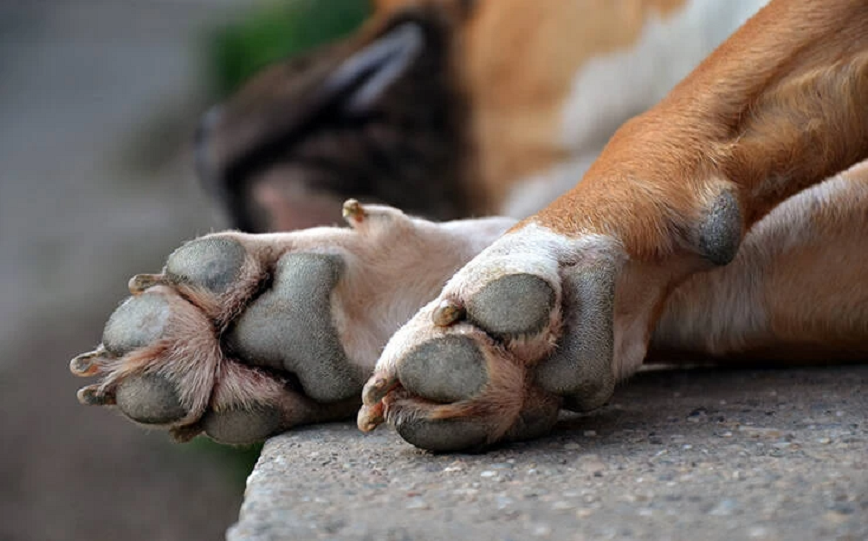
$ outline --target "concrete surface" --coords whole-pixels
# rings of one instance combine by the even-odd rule
[[[327,540],[509,540],[544,539],[585,540],[613,539],[758,540],[868,540],[868,366],[812,369],[745,371],[655,371],[643,373],[619,390],[610,405],[591,415],[566,417],[553,435],[538,441],[512,445],[479,455],[434,455],[414,449],[386,429],[365,436],[348,423],[308,429],[276,437],[267,444],[248,485],[239,523],[228,530],[229,541]]]

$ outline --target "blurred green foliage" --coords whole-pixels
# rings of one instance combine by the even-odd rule
[[[218,29],[211,34],[207,42],[209,70],[218,96],[224,97],[232,92],[249,77],[270,63],[292,56],[309,49],[338,39],[356,30],[371,12],[370,0],[272,0],[253,9],[248,16],[229,26]]]
[[[248,78],[267,65],[345,36],[356,30],[371,12],[370,0],[273,0],[259,4],[248,15],[228,26],[218,28],[208,33],[206,45],[207,67],[213,88],[219,98],[223,98],[232,93]],[[227,472],[232,482],[242,486],[261,452],[261,445],[245,447],[230,447],[217,444],[200,436],[187,447],[194,453],[206,453],[226,462],[228,466]]]
[[[260,455],[263,444],[244,446],[231,446],[219,444],[205,437],[196,438],[189,443],[179,447],[183,450],[195,454],[211,456],[226,465],[224,470],[228,481],[243,490],[247,479]]]

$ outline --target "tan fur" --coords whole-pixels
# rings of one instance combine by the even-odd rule
[[[656,107],[626,124],[616,134],[580,184],[538,215],[534,220],[564,234],[577,234],[585,230],[603,232],[617,236],[631,255],[642,258],[661,256],[675,251],[676,231],[701,215],[705,201],[699,194],[735,187],[745,211],[745,227],[749,227],[778,203],[797,192],[851,166],[868,155],[868,55],[868,7],[844,0],[828,2],[821,11],[810,0],[778,0],[770,4],[732,37]]]
[[[651,22],[669,22],[692,6],[688,0],[383,0],[375,2],[373,14],[357,33],[338,43],[264,70],[210,116],[200,148],[201,172],[209,185],[238,182],[253,189],[232,194],[236,203],[248,197],[255,216],[248,228],[297,229],[333,222],[332,210],[345,198],[369,196],[408,209],[384,193],[344,193],[351,181],[324,183],[308,166],[309,161],[349,162],[348,177],[357,169],[373,177],[388,177],[388,172],[374,171],[363,157],[372,148],[395,147],[395,134],[381,126],[347,136],[348,128],[334,131],[307,118],[324,107],[339,116],[344,113],[325,96],[328,77],[347,61],[378,42],[402,18],[420,18],[439,27],[443,33],[434,49],[443,49],[444,66],[408,83],[418,85],[384,97],[377,107],[377,115],[407,109],[439,108],[456,116],[454,131],[427,135],[418,131],[396,137],[418,140],[410,154],[430,154],[449,147],[448,155],[426,156],[437,162],[454,161],[454,167],[429,177],[425,183],[443,183],[452,197],[450,211],[420,202],[419,211],[440,219],[509,213],[516,189],[531,177],[549,174],[573,160],[591,161],[621,122],[652,105],[693,63],[672,70],[680,75],[669,75],[653,81],[639,80],[626,67],[621,74],[604,75],[594,90],[610,85],[650,85],[647,99],[627,98],[619,111],[617,101],[608,105],[605,120],[582,117],[582,142],[565,141],[564,123],[575,100],[593,100],[595,96],[575,96],[574,79],[595,61],[637,48]],[[226,176],[241,157],[268,152],[269,145],[288,150],[273,162],[228,182]],[[689,51],[707,50],[715,39],[695,31],[684,45]],[[677,52],[649,50],[642,61],[685,62]],[[446,88],[449,97],[433,106],[422,92],[434,86]],[[711,24],[714,10],[707,9],[688,23],[697,30]],[[553,198],[548,194],[527,206],[535,211]],[[292,143],[280,138],[292,132]],[[389,160],[400,161],[399,155],[388,155]]]
[[[471,175],[475,195],[479,202],[475,207],[476,212],[498,213],[515,184],[534,173],[547,170],[569,158],[571,149],[564,149],[559,139],[562,113],[574,75],[589,61],[611,52],[629,48],[638,40],[651,13],[666,18],[683,8],[686,0],[586,0],[582,1],[560,0],[484,0],[475,3],[467,18],[458,20],[454,64],[462,91],[467,97],[472,115],[470,142],[476,154]],[[379,1],[372,27],[392,16],[397,10],[420,5],[435,4],[456,10],[457,0],[422,2],[410,0]],[[610,133],[601,133],[601,146]]]
[[[498,212],[515,184],[533,173],[546,170],[568,159],[572,150],[564,148],[559,140],[562,114],[574,75],[589,61],[614,51],[628,48],[639,39],[650,12],[668,16],[683,6],[685,0],[662,0],[615,2],[608,0],[571,1],[547,0],[528,2],[524,0],[499,0],[479,3],[478,11],[462,29],[457,54],[465,56],[457,63],[473,114],[471,141],[477,153],[477,173],[488,212]],[[600,146],[609,134],[601,133]]]

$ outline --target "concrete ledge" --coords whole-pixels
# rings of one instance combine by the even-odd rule
[[[591,415],[566,417],[554,434],[542,440],[506,447],[481,455],[435,455],[415,450],[386,428],[365,436],[349,423],[300,430],[271,439],[250,479],[239,522],[227,532],[229,541],[328,540],[645,539],[868,539],[868,366],[821,369],[749,371],[656,371],[642,374],[619,391],[610,405]]]

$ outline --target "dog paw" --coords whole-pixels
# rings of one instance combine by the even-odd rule
[[[579,242],[559,236],[538,227],[527,226],[502,237],[456,274],[435,301],[427,305],[391,338],[363,392],[364,405],[357,420],[364,431],[388,421],[410,443],[429,450],[446,451],[483,447],[496,442],[536,437],[550,430],[561,407],[584,410],[600,407],[614,391],[613,350],[614,281],[620,262],[610,243],[602,237]]]
[[[461,243],[430,222],[413,219],[390,207],[364,206],[350,200],[343,212],[352,229],[321,228],[285,234],[251,235],[229,232],[210,235],[187,243],[170,255],[161,274],[136,276],[129,282],[132,295],[109,317],[100,347],[73,359],[69,368],[77,375],[99,377],[99,381],[78,391],[81,403],[112,406],[136,423],[168,429],[176,439],[185,440],[203,432],[217,441],[235,444],[254,442],[297,425],[351,417],[359,405],[362,386],[390,334],[437,292],[440,283],[474,254],[456,249],[423,272],[417,271],[427,249],[440,250]]]

